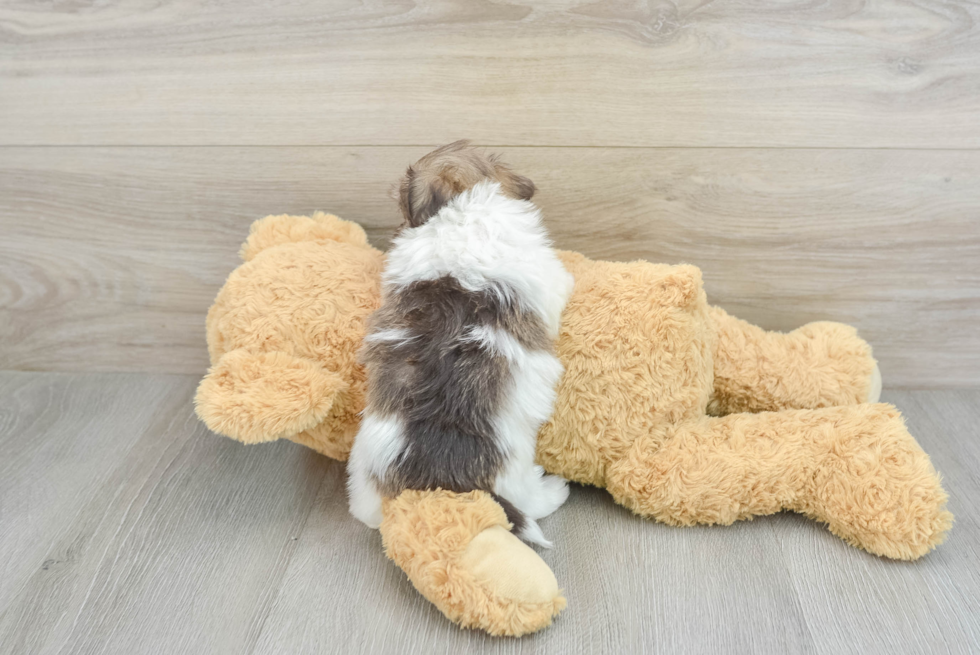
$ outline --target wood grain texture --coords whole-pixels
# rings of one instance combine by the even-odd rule
[[[27,565],[29,575],[0,608],[0,653],[247,653],[262,630],[267,609],[323,478],[325,459],[286,442],[268,449],[250,449],[208,433],[193,414],[191,400],[196,380],[190,376],[133,376],[73,375],[66,396],[76,401],[60,407],[63,422],[79,424],[86,414],[97,410],[106,423],[104,432],[125,435],[130,448],[106,459],[114,465],[108,474],[99,471],[107,467],[93,456],[78,459],[73,478],[57,480],[60,493],[70,497],[95,485],[97,490],[69,504],[34,504],[30,519],[59,524],[59,530],[31,537],[15,513],[10,524],[5,511],[1,533],[24,547],[2,551],[18,565]],[[26,450],[36,440],[78,450],[90,445],[91,438],[62,430],[47,430],[39,421],[48,410],[41,402],[22,402],[15,410],[26,428],[6,439],[5,450]],[[13,501],[33,497],[44,484],[51,458],[45,453],[34,453],[22,466],[35,476],[6,482],[4,498]],[[44,401],[46,375],[2,373],[3,384],[29,380],[19,394]],[[154,420],[133,435],[125,419],[145,406],[155,409]],[[128,397],[132,388],[153,388],[167,403]],[[122,407],[109,406],[104,399],[116,399]],[[93,394],[102,397],[86,407]]]
[[[521,639],[497,639],[456,628],[423,599],[382,552],[379,535],[354,520],[346,510],[344,467],[287,442],[248,447],[206,433],[191,415],[192,376],[1,373],[0,444],[17,469],[3,468],[0,522],[5,582],[11,571],[27,571],[0,605],[0,652],[9,653],[353,653],[559,653],[571,655],[600,652],[837,654],[970,653],[980,649],[980,619],[975,610],[980,590],[980,390],[888,391],[884,398],[904,410],[909,426],[944,476],[956,522],[945,545],[914,564],[884,560],[845,545],[822,526],[795,514],[782,514],[726,527],[673,528],[637,518],[613,503],[603,490],[575,486],[568,503],[542,525],[557,547],[542,553],[564,588],[570,605],[550,629]],[[77,457],[75,471],[51,462],[50,449],[81,450],[88,444],[92,455]],[[98,434],[125,435],[123,447]],[[42,495],[51,484],[57,488],[57,499]],[[59,529],[24,528],[34,523]]]
[[[889,386],[951,386],[980,384],[980,152],[728,149],[503,148],[504,157],[539,184],[538,201],[557,245],[597,258],[695,263],[703,269],[710,301],[768,329],[788,330],[811,320],[837,320],[855,325],[873,345]],[[225,277],[238,263],[236,254],[251,221],[268,213],[308,214],[320,208],[362,223],[377,246],[384,247],[398,219],[387,189],[409,163],[428,149],[422,146],[368,148],[0,148],[0,369],[202,372],[207,366],[203,324],[205,312]]]
[[[121,465],[142,434],[160,413],[167,414],[184,407],[193,388],[188,379],[129,375],[114,378],[111,385],[85,384],[93,380],[78,375],[37,375],[7,372],[0,374],[0,521],[0,610],[6,607],[30,576],[63,563],[46,559],[47,550],[41,546],[62,539],[71,518],[78,514]]]
[[[447,142],[463,136],[503,145],[859,147],[980,147],[980,6],[975,2],[833,0],[815,3],[668,1],[574,0],[570,2],[356,1],[279,3],[273,12],[265,2],[123,2],[39,5],[28,0],[13,0],[0,9],[0,143],[11,145],[203,145],[333,145],[356,144],[399,145]]]

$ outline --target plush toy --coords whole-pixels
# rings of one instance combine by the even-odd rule
[[[707,305],[699,269],[691,266],[593,261],[568,251],[560,257],[575,277],[575,290],[563,316],[557,351],[565,367],[552,419],[539,434],[538,461],[549,472],[580,483],[605,487],[617,501],[637,514],[673,525],[722,524],[790,509],[827,524],[831,531],[852,545],[889,558],[916,560],[941,542],[952,521],[938,475],[892,405],[877,404],[881,380],[869,346],[848,326],[827,322],[811,323],[787,334],[767,332]],[[271,216],[255,222],[240,254],[245,263],[231,274],[206,318],[211,367],[196,393],[197,413],[212,430],[249,444],[287,438],[340,461],[347,458],[365,399],[365,374],[357,359],[367,316],[378,306],[383,254],[369,245],[361,227],[327,214],[311,217]],[[554,575],[534,551],[511,534],[502,508],[483,492],[460,494],[434,490],[406,492],[385,502],[381,532],[387,555],[406,573],[417,589],[453,621],[494,634],[519,635],[546,627],[565,604]]]

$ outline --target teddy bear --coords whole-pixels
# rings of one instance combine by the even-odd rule
[[[689,265],[593,261],[576,252],[559,253],[576,282],[564,313],[556,350],[565,368],[552,417],[539,433],[536,459],[548,472],[578,483],[605,487],[616,501],[636,514],[672,525],[721,524],[792,509],[822,523],[848,543],[876,555],[905,560],[917,559],[941,543],[952,522],[939,476],[893,406],[878,403],[882,381],[870,347],[852,327],[832,322],[814,322],[788,333],[768,332],[707,304],[699,269]],[[312,217],[279,215],[255,221],[240,253],[244,263],[231,273],[206,317],[210,367],[195,396],[196,412],[211,430],[248,444],[288,439],[343,462],[348,456],[365,402],[365,372],[357,357],[369,315],[379,306],[383,253],[369,245],[365,232],[356,224],[320,212]],[[452,621],[496,635],[521,635],[547,627],[567,603],[552,572],[535,551],[512,534],[503,510],[486,492],[457,493],[438,489],[406,492],[384,501],[381,533],[384,550],[420,592]]]

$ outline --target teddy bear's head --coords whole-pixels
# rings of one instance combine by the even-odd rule
[[[245,262],[230,275],[207,315],[207,339],[212,367],[197,391],[197,413],[212,430],[250,444],[288,437],[336,459],[346,459],[358,424],[358,413],[364,405],[365,376],[356,356],[365,332],[367,318],[380,303],[380,278],[384,255],[368,245],[364,232],[358,225],[319,213],[313,217],[271,216],[256,222],[240,254]]]

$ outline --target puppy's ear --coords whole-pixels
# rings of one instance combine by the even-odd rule
[[[516,197],[523,200],[531,200],[536,191],[536,187],[532,180],[524,176],[514,174],[510,181],[511,193]]]
[[[403,223],[406,225],[411,225],[411,187],[415,174],[413,168],[410,166],[397,186],[393,191],[396,196],[399,208],[403,216]]]
[[[411,227],[416,227],[420,226],[437,213],[457,193],[452,184],[452,180],[440,175],[429,172],[421,172],[410,166],[407,170],[400,187],[399,194],[399,205],[407,225]]]
[[[492,177],[500,183],[502,191],[510,197],[517,199],[528,201],[533,197],[536,191],[536,187],[532,180],[526,177],[513,172],[509,166],[499,161],[499,155],[493,154],[486,158],[493,168]]]

